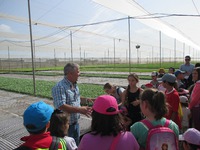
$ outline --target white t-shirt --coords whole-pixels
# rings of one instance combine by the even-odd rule
[[[183,116],[182,121],[182,127],[188,127],[189,125],[189,121],[188,116],[190,113],[190,109],[187,107],[182,107]]]
[[[122,102],[121,101],[120,94],[123,93],[123,92],[125,89],[121,87],[116,87],[116,91],[114,96],[116,99],[118,104]]]
[[[77,146],[75,140],[71,137],[65,136],[64,139],[66,142],[67,150],[77,150],[78,147]]]

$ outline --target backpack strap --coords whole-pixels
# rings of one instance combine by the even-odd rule
[[[166,119],[166,121],[164,125],[164,127],[169,127],[170,121],[171,120]]]
[[[121,137],[121,133],[120,133],[115,137],[114,138],[112,142],[109,150],[115,150],[120,137]]]
[[[152,129],[154,127],[149,120],[145,119],[141,120],[141,121],[148,129]]]
[[[149,120],[145,119],[141,120],[142,123],[149,129],[155,128],[154,127]],[[171,120],[166,119],[164,126],[165,127],[169,127],[170,121]],[[156,125],[155,127],[157,127]]]
[[[55,136],[52,136],[52,142],[50,146],[49,150],[57,150],[58,148],[58,146],[60,142],[60,138]]]

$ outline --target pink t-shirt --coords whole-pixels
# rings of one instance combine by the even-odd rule
[[[113,141],[114,137],[112,136],[107,136],[93,135],[89,133],[85,135],[84,135],[78,147],[78,150],[109,150]],[[128,150],[139,150],[139,146],[135,138],[131,132],[123,132],[120,137],[118,141],[116,146],[116,150],[123,150],[121,149]]]
[[[198,80],[195,84],[194,88],[191,95],[191,101],[189,105],[189,108],[192,109],[192,108],[197,106],[200,105],[200,80]]]

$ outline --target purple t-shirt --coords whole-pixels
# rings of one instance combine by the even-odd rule
[[[107,136],[93,135],[89,133],[85,135],[84,135],[78,147],[78,150],[109,150],[111,146],[112,141],[113,143],[114,137],[112,136]],[[139,150],[139,146],[135,138],[131,132],[122,132],[116,146],[116,150],[123,150],[121,149],[128,150]]]

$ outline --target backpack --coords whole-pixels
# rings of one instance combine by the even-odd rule
[[[122,87],[117,87],[116,91],[117,89],[117,95],[120,96],[120,94],[119,90],[122,88],[125,89]]]
[[[170,120],[166,119],[164,126],[161,125],[155,126],[152,125],[151,122],[145,119],[141,121],[149,130],[148,132],[146,144],[146,150],[163,150],[167,149],[172,150],[178,150],[178,140],[174,132],[169,128]]]

